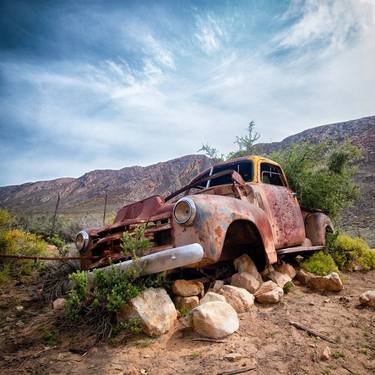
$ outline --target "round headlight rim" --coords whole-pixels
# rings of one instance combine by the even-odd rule
[[[173,215],[176,222],[181,225],[191,225],[193,222],[195,218],[196,214],[196,207],[195,203],[193,199],[187,197],[183,197],[178,200],[175,205],[173,209]],[[190,209],[189,215],[186,220],[179,220],[176,216],[176,209],[180,203],[186,203],[189,207],[189,211]]]
[[[79,252],[82,252],[87,249],[89,241],[89,235],[85,230],[81,230],[81,231],[77,233],[75,243],[76,247]],[[80,236],[82,236],[83,242],[82,240],[83,244],[80,248],[77,244],[79,235]]]

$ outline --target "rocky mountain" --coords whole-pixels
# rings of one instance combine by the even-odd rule
[[[96,170],[89,172],[78,178],[64,178],[48,181],[43,181],[13,186],[0,187],[0,206],[5,207],[15,212],[23,212],[38,213],[53,212],[57,199],[58,194],[60,194],[60,201],[59,212],[74,215],[85,215],[94,213],[103,212],[105,195],[108,194],[108,212],[124,205],[156,194],[167,195],[189,182],[198,173],[212,165],[212,161],[204,155],[188,155],[176,159],[144,167],[138,166],[128,167],[118,170]]]
[[[108,212],[114,212],[123,205],[156,194],[166,195],[187,183],[198,173],[212,165],[212,160],[203,155],[188,155],[183,157],[145,167],[136,166],[124,168],[119,170],[97,170],[89,172],[78,178],[62,178],[50,181],[43,181],[13,186],[0,187],[0,207],[5,207],[16,212],[40,213],[53,212],[58,194],[61,198],[59,212],[79,218],[91,216],[93,224],[99,224],[103,210],[105,193],[108,195]],[[319,142],[323,140],[330,139],[340,142],[348,138],[363,149],[363,159],[359,164],[358,180],[362,191],[362,198],[355,207],[347,211],[343,218],[343,224],[350,231],[362,235],[375,244],[375,235],[373,230],[375,218],[375,115],[356,120],[316,127],[286,138],[280,142],[257,144],[259,153],[264,154],[286,147],[294,143],[304,141]]]

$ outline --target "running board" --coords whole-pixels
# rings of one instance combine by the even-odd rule
[[[325,247],[323,246],[296,246],[298,247],[294,247],[279,249],[277,250],[277,254],[280,255],[295,253],[303,252],[307,252],[321,250]]]

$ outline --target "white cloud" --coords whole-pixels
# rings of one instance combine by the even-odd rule
[[[203,18],[200,16],[197,17],[197,26],[198,30],[195,36],[199,42],[200,46],[205,53],[210,54],[219,51],[222,45],[222,38],[225,34],[223,27],[219,25],[219,23],[212,15],[207,15],[207,17]]]

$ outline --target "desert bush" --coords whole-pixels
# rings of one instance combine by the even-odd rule
[[[7,255],[44,256],[46,249],[46,242],[42,240],[39,236],[14,228],[16,221],[14,217],[5,209],[0,209],[0,254]],[[34,270],[38,270],[42,267],[42,262],[27,260],[23,260],[4,258],[0,258],[0,283],[3,283],[11,277],[19,277],[32,274]]]
[[[76,235],[79,231],[81,229],[79,223],[61,216],[57,216],[56,220],[55,225],[54,233],[52,233],[52,222],[53,216],[49,214],[27,214],[29,215],[17,216],[18,226],[22,229],[29,232],[37,234],[41,236],[47,241],[52,243],[57,239],[65,243],[74,241]],[[61,246],[55,245],[59,248]]]
[[[108,338],[111,334],[114,327],[116,333],[122,329],[127,329],[131,331],[136,331],[136,326],[134,322],[118,323],[116,320],[116,314],[125,304],[144,290],[151,287],[158,287],[165,286],[167,282],[163,274],[157,274],[145,276],[141,276],[142,270],[138,257],[143,255],[143,251],[149,247],[150,243],[144,234],[145,230],[145,226],[137,227],[132,233],[124,233],[121,246],[125,255],[131,255],[134,262],[126,271],[120,270],[113,265],[111,272],[107,272],[101,269],[94,270],[93,283],[92,288],[87,284],[87,272],[77,272],[70,275],[70,279],[74,282],[74,286],[68,297],[66,307],[66,316],[71,320],[90,317],[94,332],[101,338]]]
[[[359,267],[365,270],[370,270],[375,269],[375,251],[370,249],[369,245],[362,239],[357,237],[351,237],[345,234],[338,234],[329,241],[327,247],[329,252],[338,266],[340,270],[353,270]]]
[[[352,206],[355,201],[359,196],[359,190],[354,178],[356,170],[352,163],[360,159],[360,149],[346,140],[344,143],[338,144],[330,142],[323,142],[319,144],[304,143],[298,144],[277,152],[272,153],[269,157],[281,164],[288,178],[289,184],[292,190],[296,192],[302,206],[308,209],[320,209],[334,219],[338,218],[343,209]]]
[[[310,257],[302,262],[302,268],[311,273],[318,275],[323,276],[327,275],[332,272],[338,272],[337,266],[334,260],[330,254],[326,254],[322,251],[318,251],[320,252],[315,253]]]

